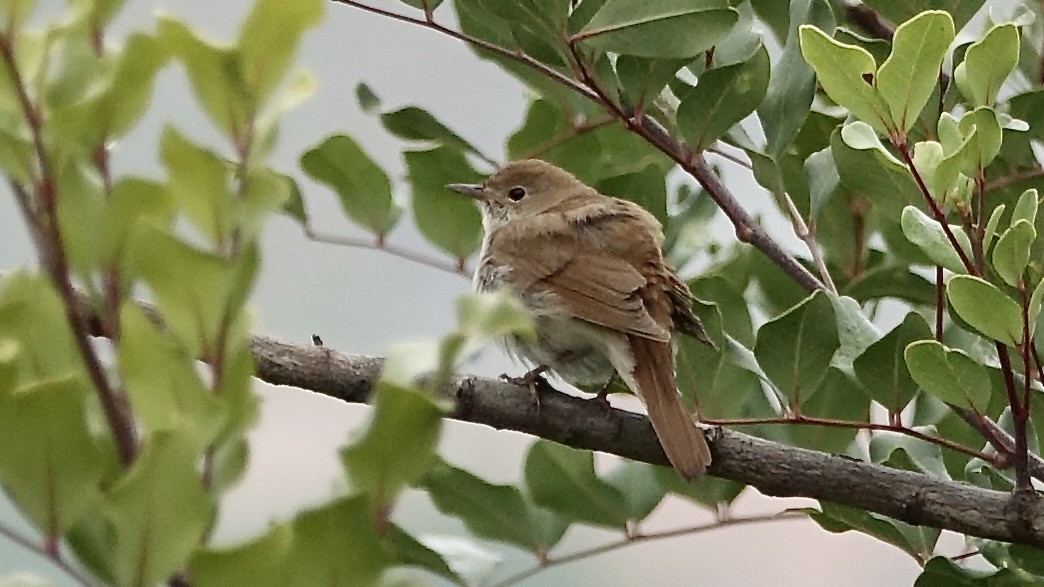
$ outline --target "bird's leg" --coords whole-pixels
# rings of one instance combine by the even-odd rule
[[[604,408],[607,412],[612,409],[611,405],[607,399],[611,389],[618,378],[618,374],[614,372],[607,381],[600,389],[594,398],[590,399],[596,402]]]
[[[506,374],[501,374],[500,378],[507,382],[515,385],[527,387],[529,390],[533,401],[538,411],[540,408],[540,399],[537,384],[543,381],[542,374],[551,368],[546,365],[540,365],[526,373],[520,377],[513,377]]]

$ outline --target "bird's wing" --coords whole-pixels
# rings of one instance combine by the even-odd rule
[[[494,237],[497,264],[510,267],[510,282],[523,293],[545,292],[553,294],[566,309],[581,319],[629,334],[661,342],[670,341],[669,323],[655,321],[647,309],[642,294],[647,282],[641,272],[626,260],[612,255],[599,247],[564,219],[554,218],[543,221],[538,231],[520,221],[501,228]]]

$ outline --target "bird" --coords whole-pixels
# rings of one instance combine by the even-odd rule
[[[651,213],[632,201],[604,195],[561,168],[536,158],[511,162],[498,169],[481,184],[449,184],[448,189],[476,200],[482,212],[483,241],[473,280],[475,291],[490,292],[509,286],[533,317],[536,337],[507,336],[503,343],[509,354],[536,367],[522,379],[530,383],[545,371],[577,386],[603,386],[599,398],[605,403],[604,393],[617,376],[643,401],[655,432],[669,462],[685,479],[700,479],[713,458],[703,433],[681,400],[675,379],[675,333],[685,333],[713,345],[692,309],[695,298],[662,253],[664,237],[661,224]]]

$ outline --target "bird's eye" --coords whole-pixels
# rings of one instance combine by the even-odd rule
[[[525,197],[526,193],[525,188],[515,186],[508,193],[508,197],[513,201],[518,201]]]

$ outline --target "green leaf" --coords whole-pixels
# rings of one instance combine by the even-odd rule
[[[298,515],[293,522],[293,548],[286,560],[285,571],[290,583],[301,585],[327,585],[333,587],[347,587],[375,585],[382,572],[394,562],[385,542],[382,538],[371,515],[371,504],[365,496],[356,496],[338,500]]]
[[[48,379],[59,379],[72,376],[88,381],[88,375],[65,314],[64,305],[47,277],[19,271],[3,274],[0,280],[0,340],[5,339],[16,341],[18,351],[4,368],[6,380],[0,383],[0,389],[35,383]]]
[[[927,10],[935,9],[945,11],[952,16],[956,30],[960,30],[975,14],[986,0],[906,0],[899,2],[892,0],[865,0],[863,3],[872,8],[882,16],[893,23],[902,23]]]
[[[235,584],[262,587],[279,587],[288,583],[289,577],[287,566],[294,541],[293,529],[287,524],[273,526],[267,533],[247,543],[230,547],[197,551],[189,563],[189,570],[194,581],[201,585]]]
[[[477,537],[512,544],[532,552],[546,551],[555,545],[543,543],[531,509],[517,487],[510,485],[500,485],[492,484],[462,469],[443,464],[429,471],[420,482],[420,487],[426,490],[439,512],[459,518],[473,535]],[[562,521],[563,532],[567,524]]]
[[[121,335],[118,348],[119,371],[135,414],[147,434],[182,429],[195,441],[200,451],[215,439],[228,414],[226,405],[211,393],[200,379],[193,356],[187,354],[184,349],[162,334],[140,307],[134,301],[125,303],[120,313]]]
[[[728,5],[727,0],[662,0],[650,3],[639,0],[607,0],[601,8],[572,40],[584,40],[586,45],[602,50],[621,54],[663,58],[682,57],[693,57],[713,46],[726,35],[738,18],[738,13]]]
[[[408,106],[395,111],[382,114],[381,121],[387,131],[396,136],[405,140],[438,142],[443,145],[460,149],[481,156],[478,150],[470,143],[443,124],[430,113],[418,107]]]
[[[917,392],[917,385],[909,374],[904,356],[905,349],[911,344],[920,340],[931,338],[931,330],[923,318],[918,314],[910,312],[902,322],[883,337],[869,347],[854,362],[854,370],[859,380],[869,397],[884,406],[889,412],[898,413],[907,405]]]
[[[413,8],[422,9],[426,7],[433,12],[442,2],[442,0],[399,0]]]
[[[94,391],[79,377],[65,377],[60,379],[44,379],[6,395],[0,390],[0,444],[5,447],[0,453],[0,473],[5,489],[25,516],[31,520],[48,542],[59,540],[99,498],[99,486],[104,472],[102,454],[88,430],[85,400]]]
[[[456,584],[463,584],[466,579],[456,573],[452,552],[447,552],[444,559],[442,554],[433,547],[439,542],[425,539],[423,543],[406,532],[398,526],[392,525],[391,530],[386,535],[386,540],[399,565],[419,567]]]
[[[963,351],[956,349],[950,349],[933,340],[923,340],[911,344],[906,349],[904,355],[909,372],[914,381],[928,393],[945,402],[973,409],[979,413],[986,413],[991,393],[991,384],[986,368],[974,361]]]
[[[822,512],[809,511],[809,516],[825,530],[835,533],[839,533],[854,530],[870,535],[888,544],[895,546],[917,558],[925,558],[931,554],[935,540],[930,537],[917,536],[919,528],[887,517],[848,506],[822,502],[820,505]],[[938,536],[938,530],[927,529],[930,535]]]
[[[1012,346],[1022,341],[1022,326],[1021,311],[1017,303],[1011,299],[995,286],[980,278],[966,275],[960,275],[952,277],[947,284],[947,293],[949,301],[959,316],[971,326],[987,337]]]
[[[695,503],[702,507],[717,511],[723,506],[729,506],[742,492],[747,486],[731,480],[708,476],[695,483],[687,480],[673,469],[666,467],[656,467],[656,474],[659,482],[664,489],[672,494],[679,496]]]
[[[842,185],[847,189],[870,200],[873,204],[889,217],[898,215],[903,207],[920,200],[919,190],[908,169],[885,149],[870,126],[857,121],[846,125],[831,135],[830,146]]]
[[[881,338],[881,334],[865,314],[859,303],[850,297],[830,295],[829,298],[833,306],[836,319],[837,332],[840,345],[831,360],[831,365],[850,375],[854,373],[852,365],[855,359],[860,355],[872,344]]]
[[[241,302],[236,288],[245,285],[236,281],[242,277],[237,272],[245,272],[247,282],[253,278],[248,256],[243,257],[238,266],[232,264],[222,256],[203,252],[191,247],[162,230],[146,225],[137,230],[131,242],[131,263],[134,274],[142,277],[152,291],[166,326],[175,334],[190,356],[200,356],[204,349],[212,350],[218,347],[217,341],[226,315],[233,317]]]
[[[1031,248],[1036,237],[1036,232],[1032,224],[1027,219],[1019,219],[1007,230],[1000,236],[992,255],[993,265],[998,274],[1009,286],[1016,287],[1021,282],[1030,258]]]
[[[771,77],[764,100],[758,107],[758,115],[763,127],[767,142],[766,149],[769,155],[777,158],[794,139],[806,119],[815,94],[816,80],[815,73],[801,55],[799,28],[801,24],[810,24],[823,31],[832,32],[835,26],[835,19],[829,2],[825,0],[794,0],[789,3],[789,27],[782,54],[776,66],[772,68]],[[777,0],[773,0],[772,4],[783,4]],[[759,10],[756,3],[754,9]]]
[[[183,210],[199,231],[213,243],[218,244],[230,236],[237,227],[234,210],[235,204],[232,193],[230,170],[224,160],[216,154],[191,143],[172,127],[166,127],[160,141],[161,157],[170,177],[169,190],[179,208]]]
[[[114,573],[118,584],[152,585],[167,579],[182,566],[192,551],[199,547],[206,531],[212,523],[213,505],[202,484],[195,465],[197,442],[181,433],[155,434],[144,447],[134,465],[109,493],[105,509],[112,526],[115,538],[113,551]]]
[[[792,308],[761,326],[758,332],[754,352],[759,364],[772,382],[787,396],[795,407],[808,400],[819,385],[829,366],[832,357],[840,345],[833,307],[828,297],[823,292],[816,292]]]
[[[609,472],[604,478],[605,482],[617,489],[623,497],[629,517],[635,521],[643,520],[652,513],[666,495],[667,491],[658,480],[658,470],[663,467],[633,461],[625,460]]]
[[[530,447],[524,466],[526,484],[535,503],[569,520],[617,529],[624,529],[629,515],[624,497],[618,490],[595,475],[593,463],[593,454],[589,451],[579,450],[543,440],[539,440]]]
[[[894,33],[891,54],[877,72],[876,87],[888,105],[891,116],[899,131],[904,133],[912,127],[936,86],[941,65],[955,34],[953,21],[948,13],[940,11],[930,11],[922,13],[899,26]]]
[[[878,132],[889,135],[895,127],[887,104],[872,83],[872,77],[876,75],[877,68],[873,58],[866,50],[856,46],[843,44],[832,39],[814,26],[802,25],[799,32],[802,55],[816,72],[819,82],[827,94],[833,101],[846,108],[860,120],[868,124]]]
[[[443,146],[429,151],[408,151],[404,153],[412,195],[412,207],[415,221],[421,233],[437,247],[458,259],[464,259],[478,249],[482,236],[481,215],[473,201],[447,190],[445,186],[451,183],[478,183],[484,178],[473,169],[459,150]]]
[[[98,256],[99,262],[104,266],[118,267],[124,264],[128,255],[127,246],[135,227],[140,224],[148,223],[154,226],[166,228],[171,227],[177,210],[169,189],[163,185],[132,177],[126,177],[116,181],[106,201],[102,225],[107,228],[100,237]]]
[[[312,178],[325,184],[338,194],[342,208],[349,218],[368,229],[380,238],[393,228],[400,214],[400,209],[392,200],[391,184],[385,172],[349,137],[342,135],[334,135],[324,140],[321,144],[305,153],[300,160],[302,170]]]
[[[871,462],[886,464],[895,468],[919,472],[946,479],[951,479],[944,463],[941,447],[937,444],[895,432],[877,431],[872,436],[869,447]],[[913,430],[932,436],[939,436],[938,431],[932,426],[926,427],[914,427]]]
[[[964,169],[965,175],[975,175],[991,163],[999,152],[1002,144],[1002,130],[995,111],[989,107],[980,107],[965,114],[960,120],[959,129],[963,136],[971,138],[974,129],[974,140],[969,142]]]
[[[258,103],[262,103],[282,80],[295,55],[303,32],[320,21],[325,4],[322,0],[304,0],[289,2],[282,0],[258,0],[241,26],[238,42],[240,57],[240,66],[244,82],[256,97]]]
[[[964,60],[954,69],[954,80],[958,88],[972,106],[992,106],[999,90],[1007,78],[1015,69],[1019,56],[1019,34],[1016,25],[1010,22],[996,25],[981,39],[968,47]]]
[[[730,128],[752,113],[763,100],[768,86],[770,63],[767,51],[762,47],[747,61],[734,65],[713,69],[702,74],[695,89],[683,99],[678,108],[677,121],[683,135],[694,150],[701,151],[709,147]]]
[[[841,288],[840,293],[862,302],[890,297],[921,304],[933,304],[935,299],[935,288],[933,283],[917,273],[911,272],[910,267],[904,264],[886,264],[867,270]]]
[[[1031,225],[1035,224],[1038,210],[1038,190],[1032,187],[1021,194],[1012,212],[1011,225],[1013,225],[1020,220],[1027,220]]]
[[[1030,333],[1032,337],[1035,333],[1037,323],[1037,319],[1041,313],[1042,306],[1044,306],[1044,279],[1042,279],[1034,289],[1031,295],[1028,306],[1028,315],[1030,326]]]
[[[968,568],[940,555],[932,557],[924,566],[914,585],[918,587],[973,587],[999,585],[1017,585],[1022,582],[1022,578],[1012,576],[1011,571],[1004,569],[999,571],[991,570],[990,571]]]
[[[379,510],[383,510],[393,503],[404,488],[420,479],[436,461],[434,450],[441,428],[441,410],[424,393],[379,381],[375,399],[373,416],[364,434],[342,451],[342,459],[354,491],[370,495]]]
[[[840,176],[831,150],[827,148],[812,154],[804,162],[803,169],[809,184],[809,203],[810,215],[814,218],[819,218],[824,207],[840,190]]]
[[[378,112],[381,105],[381,101],[379,97],[368,84],[361,82],[356,85],[355,96],[361,110],[367,114],[374,114]]]
[[[995,208],[991,214],[984,230],[982,241],[982,247],[984,252],[988,251],[996,234],[997,227],[999,226],[1000,220],[1006,207],[1004,204],[1000,204]]]
[[[124,47],[115,57],[115,63],[98,74],[99,79],[94,81],[89,92],[81,100],[54,108],[53,121],[67,137],[72,137],[86,145],[94,145],[120,137],[130,130],[147,109],[151,96],[155,74],[164,66],[169,56],[155,38],[138,33],[129,36]]]
[[[967,270],[951,244],[945,232],[938,222],[912,206],[908,206],[902,211],[901,224],[903,233],[910,242],[914,244],[935,263],[956,273],[965,273]],[[949,225],[950,230],[966,254],[966,258],[970,258],[972,247],[967,235],[961,227],[954,225]]]
[[[157,38],[169,53],[179,58],[185,67],[197,98],[213,123],[228,136],[233,136],[248,127],[251,116],[257,105],[240,72],[239,53],[235,48],[215,45],[202,39],[186,24],[170,16],[160,16],[157,26]]]
[[[508,290],[503,289],[493,293],[477,293],[460,296],[457,304],[459,328],[461,333],[477,343],[484,343],[511,334],[519,335],[533,340],[536,335],[530,313],[518,298]]]

